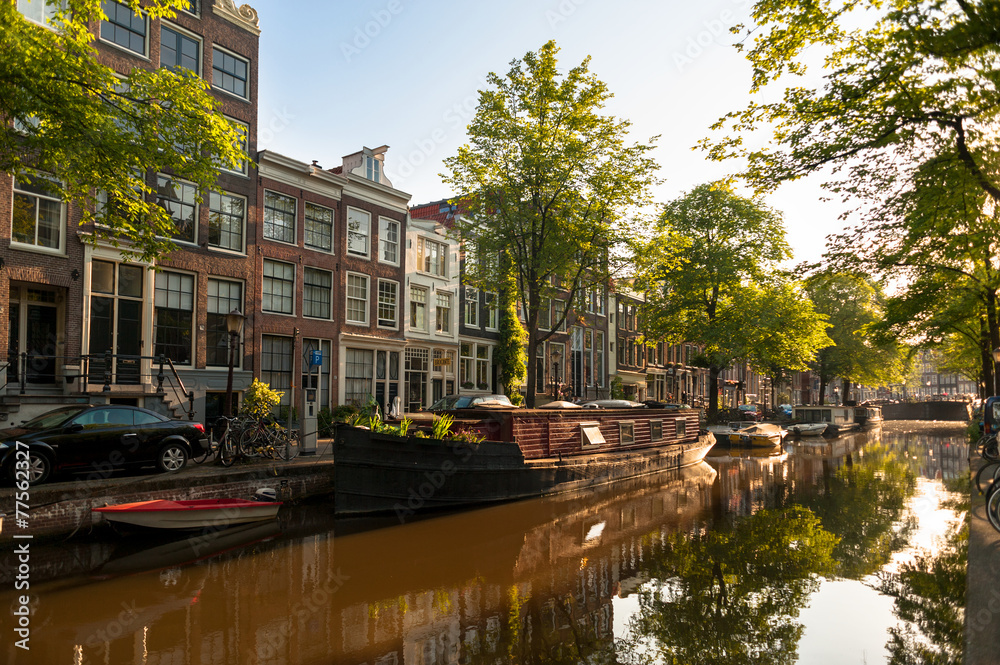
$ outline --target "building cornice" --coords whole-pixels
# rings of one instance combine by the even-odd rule
[[[259,19],[257,11],[247,4],[237,6],[234,0],[214,0],[212,6],[213,13],[258,36],[260,35]]]

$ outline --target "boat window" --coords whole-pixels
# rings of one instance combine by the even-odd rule
[[[632,444],[635,442],[634,429],[634,421],[620,421],[619,425],[620,441],[622,445]]]
[[[588,422],[584,423],[580,423],[581,431],[581,441],[584,448],[602,445],[607,443],[599,429],[599,424],[595,422]]]
[[[662,420],[649,420],[650,434],[650,441],[656,441],[663,439],[662,428]]]
[[[675,422],[676,430],[676,434],[677,438],[684,438],[686,435],[686,419],[676,419]]]

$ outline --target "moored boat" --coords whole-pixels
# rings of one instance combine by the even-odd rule
[[[883,421],[882,411],[880,406],[870,405],[861,405],[854,408],[854,413],[855,421],[862,427],[874,426],[881,425]]]
[[[822,436],[826,431],[828,427],[828,423],[798,423],[789,426],[787,430],[798,436]]]
[[[334,509],[337,514],[395,513],[401,520],[418,511],[452,509],[583,490],[642,475],[690,466],[700,462],[715,442],[712,433],[699,431],[698,412],[690,409],[593,409],[558,410],[518,409],[504,412],[483,410],[463,411],[451,430],[475,431],[487,438],[480,442],[385,435],[354,427],[339,427],[334,442]]]
[[[854,407],[826,405],[801,405],[793,408],[793,419],[799,424],[823,423],[827,425],[824,434],[834,436],[849,431],[859,429],[859,425],[855,419]]]
[[[275,518],[282,502],[274,501],[256,501],[241,499],[201,499],[197,500],[154,500],[110,505],[93,508],[93,512],[101,513],[110,523],[149,528],[174,530],[211,528],[220,529],[235,525],[270,520]]]

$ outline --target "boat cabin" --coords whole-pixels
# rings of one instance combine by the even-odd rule
[[[852,429],[858,426],[855,417],[854,407],[825,405],[805,405],[793,407],[793,419],[802,423],[827,423],[837,430]]]

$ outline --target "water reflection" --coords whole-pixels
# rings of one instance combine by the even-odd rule
[[[320,663],[641,662],[652,659],[690,663],[793,663],[805,638],[801,612],[829,577],[856,580],[900,599],[899,617],[914,628],[885,635],[899,655],[913,655],[930,639],[945,641],[939,653],[953,654],[954,612],[959,557],[948,550],[900,559],[923,518],[913,497],[922,478],[943,494],[939,479],[957,478],[967,450],[958,431],[931,432],[887,429],[877,435],[858,434],[824,443],[796,443],[767,455],[736,450],[720,453],[699,467],[620,485],[600,493],[525,502],[355,533],[342,521],[331,530],[325,506],[309,506],[285,515],[279,535],[273,529],[227,534],[224,540],[149,544],[143,552],[124,542],[101,542],[37,549],[32,572],[57,578],[32,584],[32,652],[24,653],[5,642],[0,657],[10,663]],[[0,604],[11,605],[15,598],[7,592]]]

